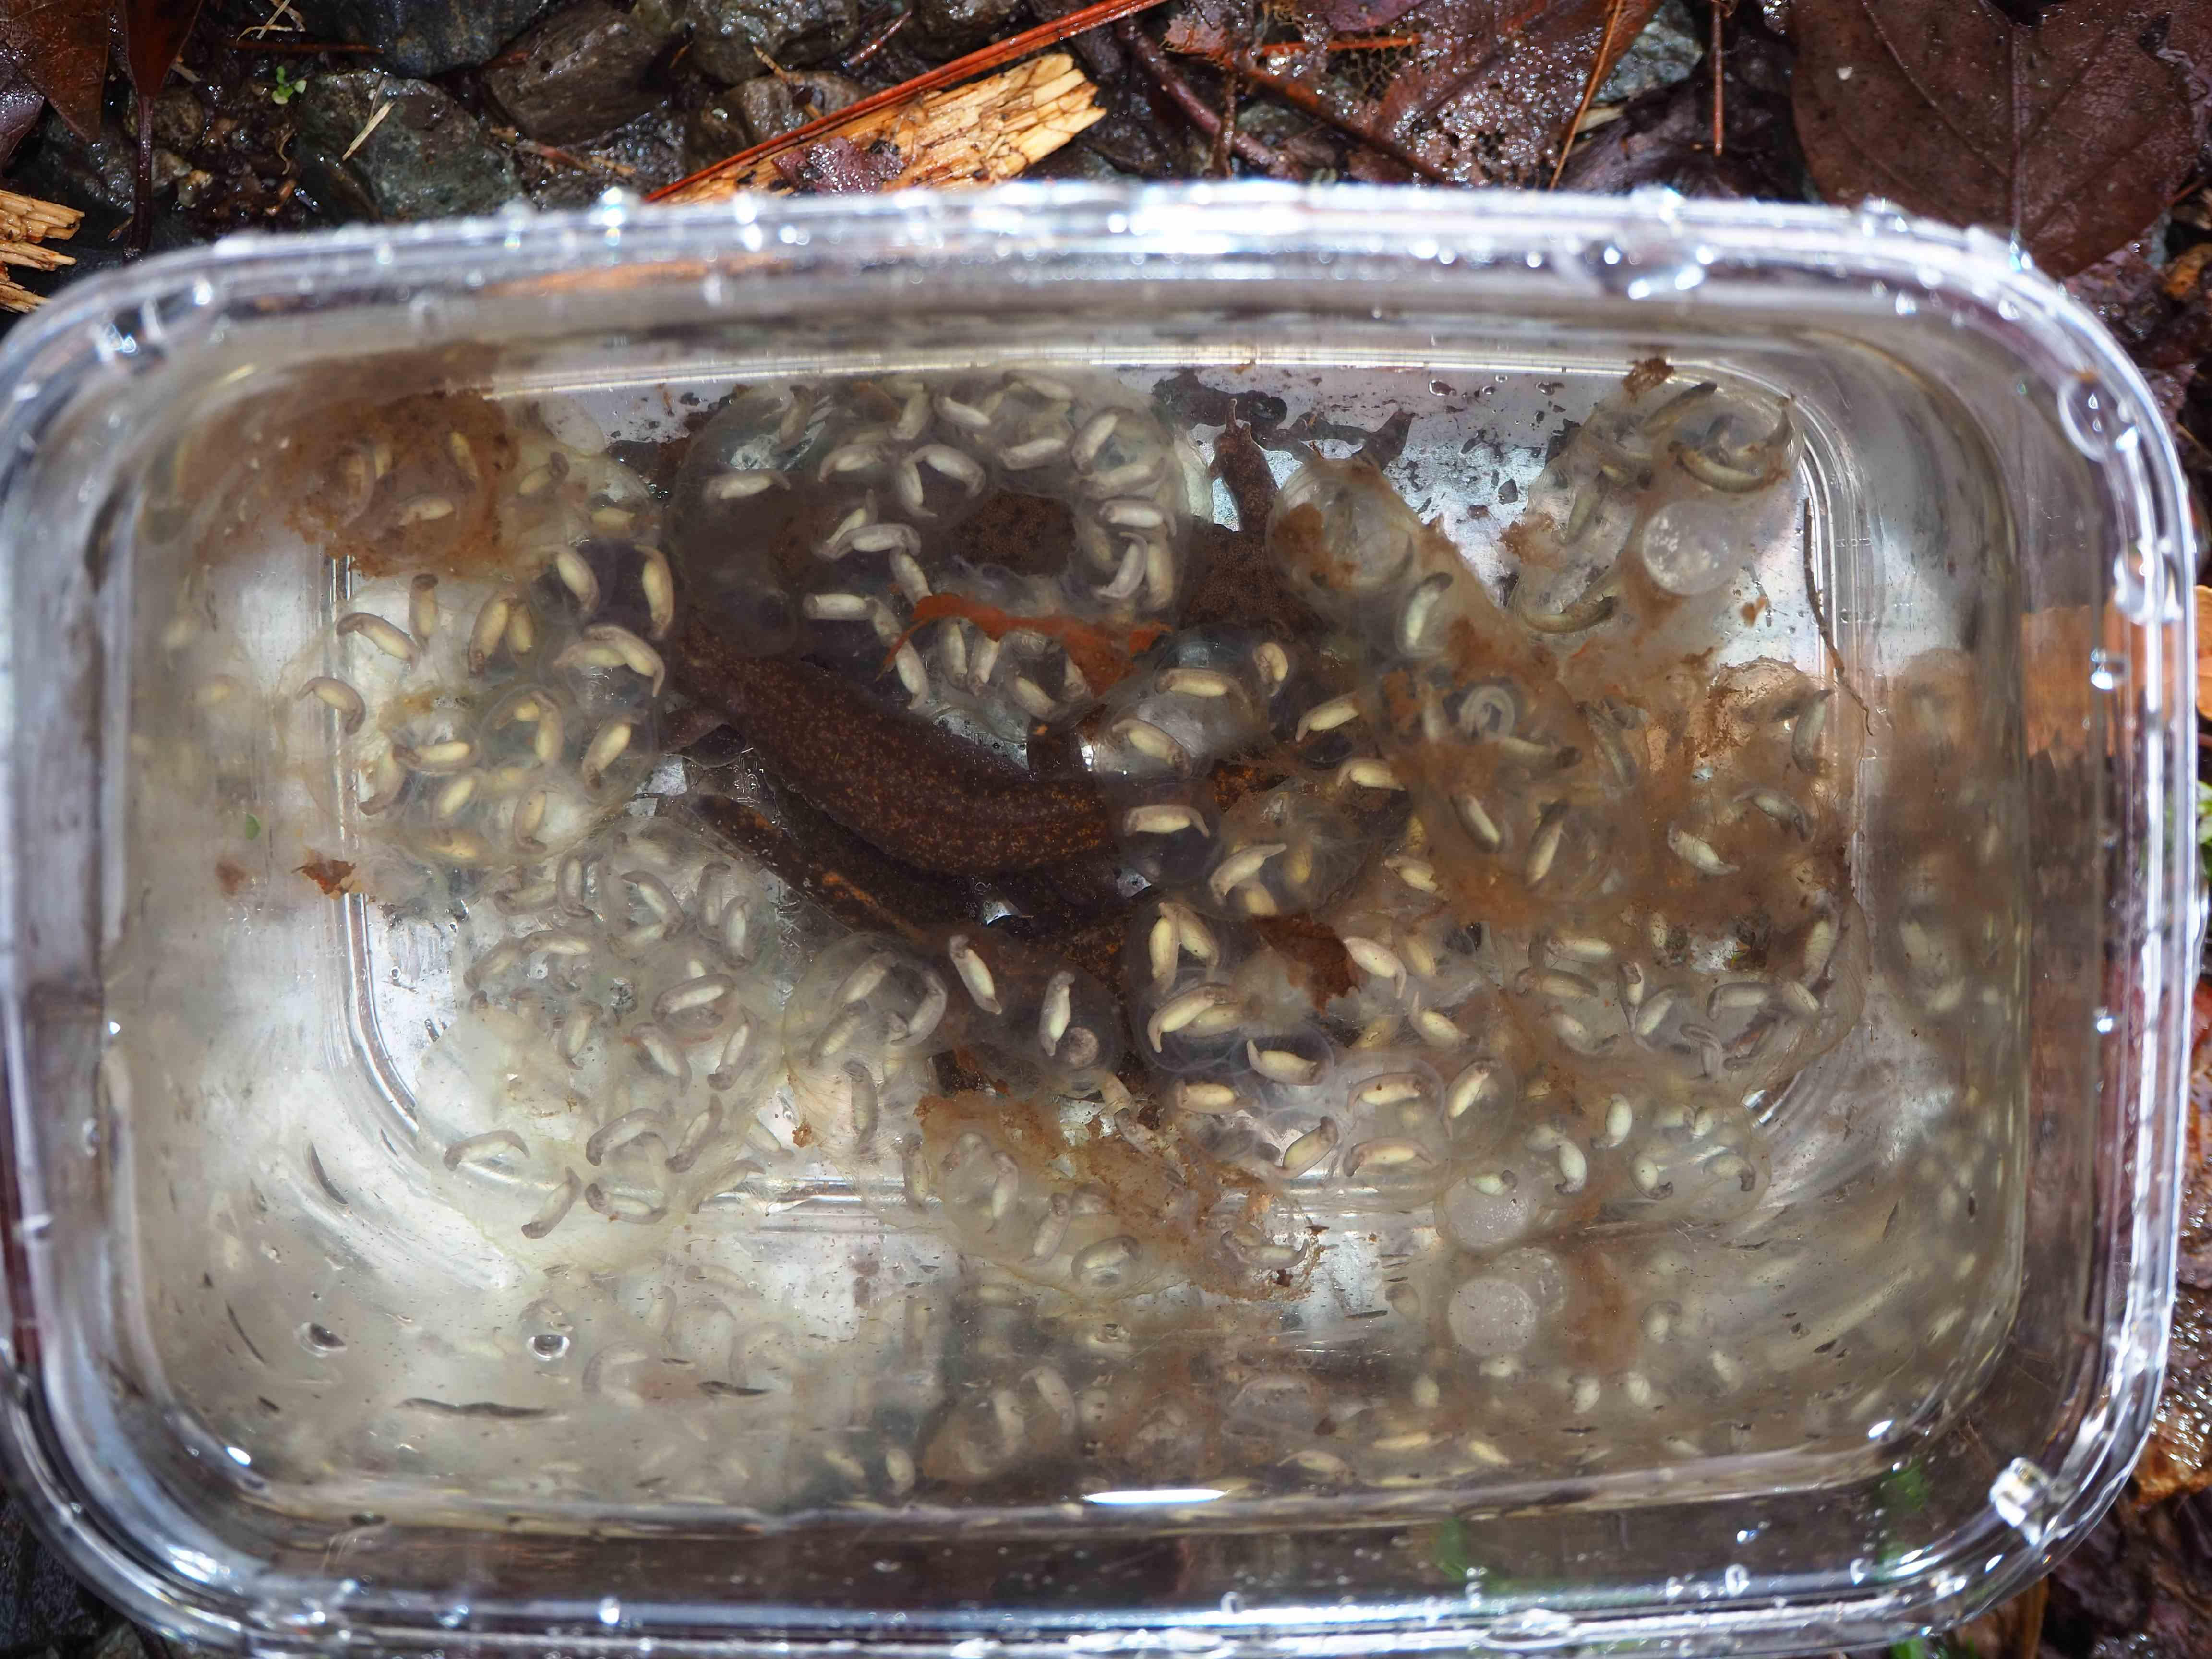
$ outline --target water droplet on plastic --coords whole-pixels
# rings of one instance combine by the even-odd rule
[[[1492,1636],[1515,1645],[1533,1644],[1551,1645],[1571,1637],[1577,1628],[1576,1621],[1568,1614],[1540,1607],[1532,1607],[1510,1613],[1494,1622],[1490,1628]]]
[[[1243,1612],[1245,1601],[1238,1592],[1231,1590],[1224,1594],[1220,1599],[1219,1606],[1222,1612],[1226,1614],[1234,1614]]]
[[[617,1598],[607,1595],[599,1601],[598,1608],[598,1618],[603,1626],[612,1627],[619,1624],[622,1617],[622,1605]]]
[[[572,1341],[567,1334],[556,1332],[544,1332],[531,1337],[529,1346],[532,1355],[538,1359],[550,1362],[560,1359],[568,1353]]]
[[[2110,389],[2094,375],[2082,374],[2068,380],[2058,394],[2058,409],[2061,422],[2070,441],[2085,455],[2100,459],[2107,454],[2125,423],[2118,414],[2118,401]]]
[[[471,1609],[467,1603],[458,1603],[439,1613],[437,1621],[441,1627],[450,1630],[460,1627],[470,1618]]]
[[[1731,1595],[1741,1595],[1748,1589],[1752,1577],[1747,1569],[1739,1564],[1729,1564],[1723,1572],[1723,1585]]]
[[[1847,1571],[1850,1581],[1854,1585],[1864,1583],[1873,1575],[1874,1563],[1867,1558],[1855,1558],[1849,1563]]]

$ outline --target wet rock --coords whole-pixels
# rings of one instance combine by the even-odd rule
[[[174,151],[185,152],[199,143],[206,131],[207,111],[198,94],[189,87],[174,86],[165,88],[155,100],[152,114],[152,130],[155,142]]]
[[[1700,31],[1683,0],[1665,0],[1619,60],[1594,100],[1600,106],[1609,105],[1685,79],[1703,58],[1705,46]]]
[[[369,70],[313,77],[301,97],[298,153],[304,184],[325,206],[342,214],[381,220],[414,220],[490,212],[518,193],[518,179],[510,155],[490,140],[481,124],[445,92],[422,82]],[[392,107],[348,158],[345,154],[381,107]]]
[[[647,3],[625,14],[603,0],[581,0],[546,19],[521,38],[484,76],[485,88],[516,127],[532,138],[558,145],[588,142],[606,135],[660,100],[642,84],[654,63],[676,38],[681,21],[678,7]]]
[[[796,71],[782,76],[763,76],[740,85],[724,103],[735,101],[750,143],[759,143],[788,132],[806,123],[848,107],[863,95],[863,88],[848,78],[826,71]]]
[[[456,68],[484,64],[547,7],[547,0],[294,0],[312,36],[375,45],[387,69],[409,76],[428,76]]]
[[[78,135],[49,109],[27,143],[8,185],[11,189],[76,207],[130,211],[133,202],[136,140],[111,118],[89,142]]]
[[[915,0],[911,26],[920,45],[934,53],[950,56],[971,51],[1010,31],[1010,20],[1022,7],[1023,0]]]
[[[768,73],[763,55],[784,69],[819,64],[848,48],[858,36],[860,0],[694,0],[691,60],[705,75],[731,86]]]

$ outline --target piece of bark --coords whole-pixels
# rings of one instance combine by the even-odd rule
[[[983,79],[862,114],[823,132],[816,143],[842,140],[837,156],[857,153],[874,158],[882,189],[992,184],[1012,179],[1061,147],[1103,116],[1096,88],[1065,52],[1049,52]],[[661,199],[678,203],[719,201],[749,189],[789,194],[808,178],[809,145],[763,160],[742,170],[693,179]],[[826,168],[844,179],[850,169]]]
[[[73,236],[83,216],[80,210],[0,188],[0,265],[15,265],[49,270],[76,263],[71,257],[42,245],[45,238],[67,239]],[[41,303],[41,296],[0,275],[0,309],[24,313]]]

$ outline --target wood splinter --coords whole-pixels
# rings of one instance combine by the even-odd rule
[[[747,189],[787,194],[815,183],[826,189],[878,189],[988,185],[1014,179],[1103,117],[1095,86],[1065,52],[1050,52],[967,85],[932,92],[836,123],[802,147],[693,178],[658,199],[676,203],[719,202]]]

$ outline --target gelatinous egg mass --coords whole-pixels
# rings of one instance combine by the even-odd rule
[[[1914,1333],[1836,1264],[1879,1236],[1806,1242],[1794,1085],[1857,1029],[1870,975],[1887,975],[1962,1046],[2016,967],[2016,940],[1929,829],[1898,921],[1875,936],[1853,878],[1873,721],[1820,629],[1743,644],[1771,597],[1747,573],[1796,568],[1804,523],[1801,417],[1780,398],[1675,374],[1616,389],[1540,464],[1479,561],[1398,471],[1291,441],[1267,456],[1272,501],[1221,524],[1208,456],[1231,441],[1100,374],[1051,369],[743,386],[650,481],[578,406],[548,398],[509,406],[502,434],[399,452],[367,437],[344,457],[332,535],[345,572],[323,631],[264,695],[186,628],[173,656],[197,673],[195,789],[243,797],[258,720],[319,783],[347,849],[333,906],[417,917],[453,951],[451,988],[405,1078],[412,1144],[391,1139],[393,1179],[440,1206],[494,1297],[515,1296],[515,1397],[570,1414],[538,1478],[588,1490],[758,1504],[1050,1498],[1139,1486],[1291,1492],[1607,1468],[1755,1449],[1894,1415]],[[1985,724],[1971,665],[1926,659],[1904,671],[1883,741],[1936,776]],[[794,1314],[793,1237],[864,1289],[836,1319]],[[1835,1371],[1810,1369],[1872,1343],[1901,1357]],[[2000,805],[1945,804],[2005,835]],[[316,1339],[318,1364],[363,1352]]]

